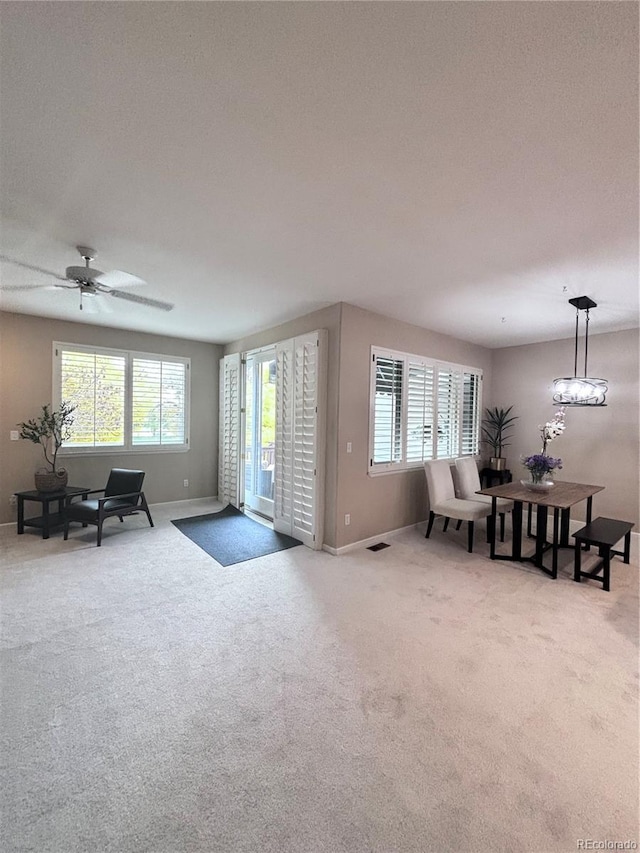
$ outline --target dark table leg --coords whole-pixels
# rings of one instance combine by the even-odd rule
[[[569,539],[570,523],[570,508],[566,508],[562,510],[561,519],[560,546],[563,547],[569,547],[570,545]]]
[[[528,538],[532,538],[532,505],[529,501],[527,512],[527,534]]]
[[[17,534],[24,534],[24,500],[23,496],[17,496]]]
[[[551,576],[553,579],[557,579],[559,542],[558,543],[559,523],[560,519],[559,518],[560,512],[559,508],[554,508],[554,527],[553,536],[552,559],[552,571]]]
[[[492,495],[492,510],[489,534],[490,534],[490,559],[495,559],[496,531],[496,527],[495,523],[497,510],[497,498]]]
[[[624,538],[624,543],[623,562],[629,565],[630,559],[630,541],[631,531],[628,531]]]
[[[522,529],[522,515],[523,505],[522,501],[514,501],[514,508],[512,512],[513,539],[512,548],[512,559],[515,561],[521,561]]]
[[[590,525],[592,518],[592,495],[587,500],[586,519],[586,523]],[[590,551],[591,545],[587,542],[584,546],[584,551]]]
[[[536,541],[535,566],[543,568],[543,555],[546,542],[547,528],[547,507],[542,505],[538,505],[536,516]]]
[[[42,531],[42,539],[49,539],[49,501],[46,499],[41,502],[43,507],[42,514],[43,524]]]

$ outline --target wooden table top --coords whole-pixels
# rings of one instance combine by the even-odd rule
[[[522,485],[517,481],[480,490],[476,493],[485,495],[557,508],[566,509],[581,501],[586,499],[603,490],[605,486],[592,485],[559,481],[555,482],[553,487],[548,492],[540,492],[534,491]]]

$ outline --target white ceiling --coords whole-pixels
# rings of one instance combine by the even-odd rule
[[[2,30],[2,254],[58,272],[77,262],[76,243],[97,247],[99,270],[124,269],[148,281],[137,293],[176,303],[171,314],[112,300],[113,314],[79,315],[77,293],[45,290],[0,294],[3,309],[223,343],[341,300],[492,348],[574,335],[575,315],[567,298],[587,294],[600,305],[591,315],[592,333],[638,327],[638,9],[635,3],[314,3],[181,3],[0,3]],[[2,264],[2,285],[47,284],[48,277]]]

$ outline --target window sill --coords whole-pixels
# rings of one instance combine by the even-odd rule
[[[187,446],[173,447],[147,447],[136,448],[101,448],[73,449],[61,450],[58,455],[59,459],[67,458],[110,455],[131,455],[155,453],[161,454],[174,453],[187,453],[191,448]]]

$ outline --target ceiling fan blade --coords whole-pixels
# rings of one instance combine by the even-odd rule
[[[112,271],[98,275],[92,282],[101,287],[115,288],[145,285],[146,283],[143,279],[123,271],[117,270]]]
[[[163,301],[128,293],[128,292],[116,290],[107,291],[111,296],[128,301],[133,302],[160,309],[160,310],[169,311],[173,309],[174,305]]]
[[[35,290],[44,289],[48,289],[51,287],[55,287],[55,285],[26,285],[4,286],[0,285],[0,289],[3,292],[17,292],[21,291],[25,292]]]
[[[16,260],[4,255],[0,254],[0,262],[9,263],[55,278],[62,281],[66,281],[65,277],[46,269]],[[10,288],[4,288],[8,290]]]

